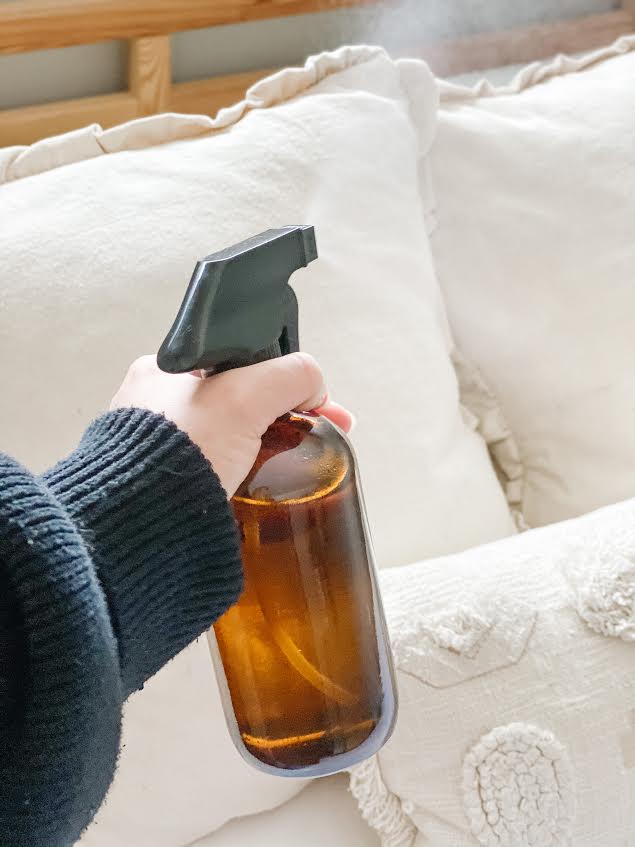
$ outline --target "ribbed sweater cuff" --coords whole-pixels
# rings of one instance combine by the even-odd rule
[[[237,599],[242,588],[242,572],[235,520],[225,493],[209,463],[188,437],[163,417],[144,410],[122,409],[102,415],[86,432],[76,452],[45,474],[46,482],[79,526],[91,553],[106,596],[118,644],[124,691],[128,694],[137,689],[164,664],[211,625]]]

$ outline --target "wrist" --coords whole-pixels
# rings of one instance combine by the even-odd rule
[[[211,624],[237,599],[243,583],[236,529],[232,511],[220,481],[197,446],[173,424],[155,413],[136,409],[120,409],[102,416],[87,430],[77,450],[45,475],[47,483],[78,525],[89,546],[107,600],[117,639],[125,694],[134,690]]]

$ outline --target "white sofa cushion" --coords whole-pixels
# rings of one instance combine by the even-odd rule
[[[635,256],[635,37],[626,37],[606,49],[581,59],[560,57],[549,64],[528,66],[510,85],[499,88],[485,82],[471,89],[440,83],[441,101],[437,134],[430,156],[437,222],[431,238],[436,267],[458,347],[477,364],[498,397],[517,440],[525,472],[523,511],[530,526],[572,517],[632,495],[635,490]]]
[[[425,240],[423,205],[417,182],[418,157],[427,151],[434,129],[437,90],[426,66],[417,62],[392,63],[379,48],[347,48],[309,60],[305,68],[288,70],[254,86],[244,101],[216,118],[167,115],[104,131],[97,127],[0,153],[3,277],[0,358],[12,364],[1,371],[0,386],[7,414],[0,423],[0,445],[34,467],[42,467],[73,447],[83,427],[106,404],[132,358],[157,348],[171,322],[197,258],[268,227],[291,223],[315,223],[321,259],[298,277],[303,347],[317,354],[329,377],[333,394],[359,417],[355,440],[379,562],[391,565],[505,536],[515,530],[482,440],[462,414],[444,312]],[[230,747],[205,644],[201,639],[131,699],[125,714],[124,746],[114,786],[100,815],[85,837],[84,847],[178,847],[214,829],[231,817],[267,808],[288,798],[300,786],[251,771]]]
[[[356,803],[347,788],[348,779],[344,773],[336,776],[315,780],[298,795],[283,805],[271,811],[231,821],[219,830],[196,843],[191,847],[299,847],[379,847],[380,841],[378,834],[362,818]]]
[[[593,847],[632,844],[635,815],[635,498],[571,521],[541,528],[460,554],[384,572],[380,577],[394,652],[400,693],[400,711],[394,735],[377,757],[353,770],[352,787],[367,818],[379,828],[383,847],[477,847],[483,845],[517,847]]]

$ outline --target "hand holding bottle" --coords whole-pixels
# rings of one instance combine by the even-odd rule
[[[277,418],[292,410],[317,410],[347,433],[354,422],[350,413],[338,405],[328,401],[323,375],[317,362],[307,353],[293,353],[286,356],[202,379],[192,374],[166,374],[158,368],[155,356],[142,356],[131,365],[121,386],[112,400],[111,409],[123,407],[139,407],[162,413],[188,435],[198,445],[218,475],[229,497],[233,495],[252,467],[260,448],[262,435]]]
[[[159,349],[157,362],[163,372],[187,376],[183,389],[189,416],[180,425],[201,443],[230,493],[241,540],[245,587],[237,603],[217,621],[210,641],[230,731],[240,754],[255,767],[277,775],[321,776],[343,770],[373,755],[389,738],[396,717],[396,687],[354,453],[341,431],[353,423],[347,412],[328,403],[322,374],[314,360],[300,353],[298,301],[289,281],[293,273],[318,259],[314,227],[301,225],[271,229],[198,260],[172,326]],[[207,377],[196,383],[193,371]],[[320,410],[322,415],[300,413]],[[168,417],[177,417],[163,406]]]

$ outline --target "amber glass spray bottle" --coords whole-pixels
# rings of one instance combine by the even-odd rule
[[[277,420],[266,432],[257,461],[232,501],[242,540],[245,589],[239,601],[215,625],[210,640],[231,734],[241,754],[259,769],[282,776],[321,776],[345,769],[375,753],[390,736],[396,713],[395,685],[383,613],[377,589],[370,540],[354,454],[344,434],[322,416],[291,413]],[[159,367],[171,373],[203,370],[209,375],[298,351],[298,301],[288,283],[293,272],[318,258],[313,227],[293,226],[268,231],[208,257],[197,264],[179,313],[159,352]]]

